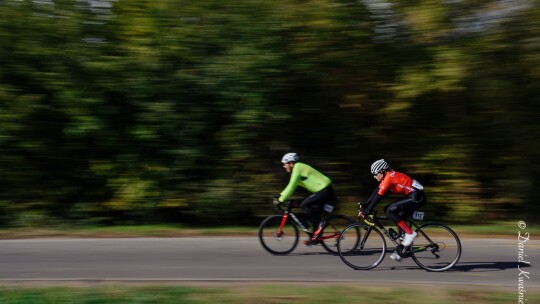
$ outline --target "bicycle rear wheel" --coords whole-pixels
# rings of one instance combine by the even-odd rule
[[[282,215],[274,215],[264,219],[259,228],[259,239],[264,249],[273,254],[278,255],[282,255],[287,254],[293,251],[297,245],[299,240],[299,232],[297,226],[292,223],[290,219],[287,219],[281,231],[280,229],[284,216]]]
[[[448,227],[441,224],[427,224],[417,229],[418,236],[414,241],[412,247],[412,258],[419,266],[426,270],[439,272],[447,270],[451,268],[459,261],[461,254],[461,244],[459,239],[455,232]]]
[[[353,269],[362,270],[366,270],[371,269],[379,265],[384,259],[386,251],[386,242],[382,234],[377,228],[356,223],[344,229],[338,241],[338,253],[343,262]],[[356,233],[361,233],[359,238]]]
[[[327,221],[327,226],[325,227],[321,236],[322,240],[321,244],[329,253],[338,254],[337,244],[342,231],[347,227],[355,222],[354,220],[346,216],[342,215],[336,215],[328,217]],[[350,232],[350,237],[354,237],[354,232],[356,232],[356,239],[358,239],[360,234],[358,227]]]

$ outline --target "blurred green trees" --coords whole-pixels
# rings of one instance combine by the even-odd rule
[[[202,1],[142,0],[120,1],[26,1],[7,0],[0,3],[0,224],[6,226],[47,225],[61,223],[140,223],[172,221],[211,224],[247,223],[268,212],[268,197],[281,191],[288,179],[278,163],[282,154],[294,150],[335,179],[342,212],[354,213],[356,201],[365,200],[376,184],[368,170],[371,161],[382,157],[425,184],[430,202],[427,209],[433,216],[466,223],[528,216],[533,221],[538,208],[540,134],[539,112],[540,74],[540,9],[533,1],[308,1],[274,0]]]

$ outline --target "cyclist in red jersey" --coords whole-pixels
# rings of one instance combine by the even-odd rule
[[[364,208],[360,214],[363,218],[370,213],[383,197],[389,192],[405,196],[405,198],[400,199],[386,206],[385,211],[390,219],[391,219],[405,232],[405,236],[401,244],[404,246],[410,246],[417,235],[409,226],[405,220],[412,215],[415,210],[425,205],[427,201],[422,185],[410,177],[402,173],[392,170],[388,164],[383,158],[374,162],[371,167],[371,172],[376,180],[380,183],[366,203],[362,204]],[[391,255],[392,259],[399,261],[401,258],[397,253]]]

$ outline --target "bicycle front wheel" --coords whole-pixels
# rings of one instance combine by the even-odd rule
[[[322,240],[321,244],[328,252],[334,254],[338,254],[337,244],[342,231],[350,225],[356,222],[352,219],[343,215],[337,215],[327,218],[327,226],[325,227],[321,236]],[[350,237],[353,237],[356,231],[356,239],[358,239],[360,234],[358,228],[351,230]]]
[[[282,223],[284,219],[284,215],[274,215],[264,219],[259,228],[259,239],[264,249],[275,255],[282,255],[287,254],[293,251],[297,245],[299,240],[299,232],[297,226],[292,223],[290,219],[287,218],[281,229]]]
[[[386,251],[386,242],[382,234],[377,228],[356,223],[344,229],[338,241],[338,253],[343,262],[353,269],[362,270],[366,270],[371,269],[379,265],[384,259]]]
[[[419,266],[426,270],[439,272],[447,270],[451,268],[459,261],[461,254],[461,244],[459,239],[455,232],[445,225],[439,224],[427,224],[417,229],[418,236],[414,241],[412,247],[412,258]]]

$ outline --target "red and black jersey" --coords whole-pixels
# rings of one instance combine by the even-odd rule
[[[408,176],[402,173],[394,171],[389,171],[385,173],[383,180],[380,182],[378,194],[383,197],[389,191],[395,194],[401,194],[407,196],[412,192],[416,190],[423,190],[423,186],[415,180]]]

